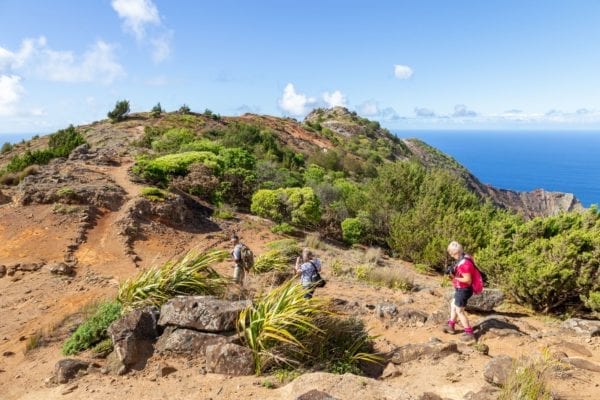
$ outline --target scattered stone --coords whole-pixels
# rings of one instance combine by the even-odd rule
[[[376,305],[375,306],[375,315],[376,315],[381,318],[391,318],[395,317],[398,313],[398,310],[395,304],[391,303],[383,302],[385,303],[380,303]]]
[[[207,367],[210,372],[236,376],[243,375],[250,375],[254,373],[254,364],[253,353],[249,348],[235,344],[230,343],[226,344],[219,344],[206,347],[206,361]]]
[[[49,264],[48,269],[52,274],[61,275],[72,275],[74,271],[72,266],[63,262],[58,262],[60,263]]]
[[[393,363],[389,362],[383,371],[381,375],[381,379],[388,379],[396,377],[401,375],[402,373],[400,369]]]
[[[426,320],[427,325],[436,325],[434,326],[440,325],[446,323],[449,318],[449,312],[450,314],[449,305],[443,305],[445,306],[441,308],[428,316],[427,321]]]
[[[204,354],[207,346],[218,344],[224,344],[236,339],[238,336],[227,336],[211,333],[203,332],[187,329],[177,329],[174,327],[168,327],[164,333],[160,337],[155,346],[156,350],[160,352],[164,352],[183,353],[193,355]]]
[[[71,393],[74,391],[78,388],[78,384],[74,384],[66,387],[61,391],[61,395],[66,395]]]
[[[469,392],[464,396],[463,400],[497,400],[498,396],[499,389],[495,387],[491,386],[485,386],[478,392]]]
[[[392,363],[396,364],[400,364],[415,360],[425,356],[435,359],[442,358],[454,353],[459,353],[458,348],[456,343],[452,342],[450,343],[438,343],[416,344],[409,344],[393,350],[389,358]]]
[[[445,399],[435,393],[429,392],[424,392],[420,397],[419,395],[418,400],[443,400]]]
[[[175,326],[207,332],[229,332],[235,330],[236,322],[241,311],[251,305],[251,302],[246,300],[238,301],[228,301],[219,299],[212,296],[180,296],[170,300],[162,306],[159,319],[158,324],[162,326]]]
[[[11,351],[5,351],[4,353],[3,351],[3,356],[6,357],[10,357],[15,355],[15,353]]]
[[[0,265],[0,278],[4,277],[6,275],[7,271],[7,269],[5,265]]]
[[[89,363],[81,360],[73,359],[64,359],[57,362],[55,366],[55,379],[57,383],[61,384],[66,383],[77,376],[81,371],[86,372],[89,366]]]
[[[518,336],[524,335],[524,333],[506,317],[495,315],[491,315],[477,322],[473,327],[475,334],[479,337],[490,334],[495,337],[502,337],[511,335]]]
[[[600,321],[594,320],[588,320],[577,318],[572,318],[563,322],[562,328],[573,332],[577,334],[589,336],[591,337],[600,336]]]
[[[339,400],[325,392],[314,389],[313,389],[297,397],[296,396],[296,400]]]
[[[397,317],[399,321],[412,326],[422,326],[426,322],[428,318],[428,314],[421,311],[409,308],[408,308],[398,310],[398,317]]]
[[[42,268],[44,264],[42,263],[21,263],[17,268],[17,270],[25,272],[33,272],[38,270]]]
[[[157,368],[156,375],[159,379],[160,378],[167,376],[177,371],[177,369],[167,364],[158,363]]]
[[[495,357],[485,366],[483,374],[485,380],[489,383],[499,386],[503,386],[507,380],[513,365],[513,360],[511,357],[504,355]]]
[[[129,367],[143,363],[150,357],[153,352],[153,341],[158,336],[157,327],[157,316],[158,310],[153,307],[148,307],[135,310],[125,315],[114,322],[110,325],[107,331],[113,343],[114,348],[114,352],[121,362],[127,367]]]
[[[561,360],[568,363],[577,368],[582,369],[583,369],[595,372],[600,372],[600,365],[584,359],[578,358],[568,357]]]

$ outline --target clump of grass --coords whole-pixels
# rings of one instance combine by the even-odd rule
[[[222,261],[229,256],[226,251],[214,251],[212,252],[198,254],[194,252],[189,252],[184,256],[176,260],[172,260],[159,267],[151,268],[126,281],[119,287],[118,300],[123,304],[124,308],[135,308],[147,305],[153,305],[159,307],[169,299],[177,295],[188,295],[192,294],[205,295],[219,295],[223,293],[228,281],[214,270],[211,265]]]
[[[62,353],[65,355],[73,355],[90,348],[108,337],[106,331],[110,324],[120,317],[122,310],[121,304],[117,301],[108,301],[98,305],[96,311],[80,325],[67,341],[63,344]]]
[[[8,186],[13,186],[17,185],[20,181],[18,175],[15,173],[13,173],[8,172],[0,176],[0,184]]]
[[[431,274],[435,271],[434,270],[430,265],[419,263],[413,265],[416,271],[422,274],[430,275]]]
[[[296,240],[292,239],[283,239],[268,243],[267,246],[270,250],[274,250],[278,251],[287,258],[291,261],[295,260],[295,258],[301,255],[302,250]]]
[[[378,265],[380,263],[382,255],[382,251],[381,248],[375,247],[369,247],[365,252],[363,256],[363,261],[366,263],[374,265]]]
[[[44,345],[44,340],[45,334],[43,330],[37,330],[33,335],[28,338],[25,347],[24,353],[27,354],[28,352],[33,350]]]
[[[414,281],[399,269],[390,267],[374,267],[370,265],[364,264],[356,267],[354,271],[356,279],[367,283],[376,286],[399,290],[406,292],[411,291],[414,287]]]
[[[277,250],[269,250],[256,258],[253,268],[253,271],[258,274],[259,274],[271,271],[284,271],[289,269],[289,257],[286,257],[281,251]]]
[[[290,224],[285,222],[273,226],[271,229],[272,232],[276,234],[280,234],[289,235],[293,234],[295,232],[295,228]]]
[[[38,165],[30,165],[20,172],[19,171],[18,177],[21,182],[24,179],[28,176],[39,174],[40,168]]]
[[[110,353],[113,349],[113,344],[111,339],[110,338],[106,338],[98,343],[92,348],[92,352],[98,355],[106,355]]]
[[[164,190],[154,187],[144,187],[146,188],[142,188],[141,193],[142,196],[151,201],[163,202],[164,201],[169,197],[169,193]]]
[[[80,207],[75,205],[66,205],[59,203],[55,203],[53,206],[53,213],[58,214],[67,215],[77,213],[80,209]]]
[[[64,187],[62,188],[61,188],[56,191],[56,195],[61,198],[70,198],[74,196],[75,196],[75,192],[72,188],[68,187]]]
[[[546,384],[546,375],[558,362],[552,361],[549,352],[545,351],[539,359],[529,359],[517,361],[514,364],[512,369],[498,399],[501,400],[525,399],[548,400],[554,399]]]
[[[321,299],[308,299],[304,298],[306,291],[299,285],[290,281],[262,296],[250,307],[240,313],[238,324],[238,331],[244,342],[253,351],[256,374],[262,373],[264,366],[271,362],[287,364],[297,364],[301,354],[308,352],[302,341],[303,336],[310,333],[321,333],[320,328],[315,325],[316,316],[325,313],[325,301]],[[285,346],[288,351],[284,353],[278,350]]]
[[[311,233],[307,235],[306,236],[304,242],[304,247],[306,247],[314,249],[323,249],[324,245],[321,239],[321,237],[319,233]]]
[[[213,213],[213,217],[220,219],[226,220],[233,219],[235,216],[235,211],[232,207],[225,205],[221,205],[215,209]]]

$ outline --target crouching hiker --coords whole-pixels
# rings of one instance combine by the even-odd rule
[[[321,287],[325,286],[325,281],[320,277],[321,265],[321,261],[313,255],[311,251],[307,248],[304,248],[302,252],[302,256],[296,259],[295,270],[300,276],[302,287],[307,291],[304,298],[312,298],[316,287]]]
[[[472,283],[476,268],[470,255],[464,253],[463,246],[459,243],[453,240],[448,246],[447,250],[450,256],[457,261],[447,272],[451,276],[453,285],[455,289],[454,297],[451,301],[450,306],[450,318],[442,331],[452,334],[456,333],[455,329],[455,325],[457,317],[464,329],[461,340],[467,341],[474,340],[473,329],[470,324],[466,314],[465,309],[468,299],[472,297],[473,293]]]
[[[234,261],[234,269],[233,278],[234,282],[242,286],[243,286],[246,273],[252,269],[254,261],[254,257],[252,252],[245,244],[241,243],[239,238],[235,233],[231,237],[231,241],[234,246],[231,254]]]

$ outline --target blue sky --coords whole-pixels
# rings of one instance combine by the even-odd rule
[[[118,99],[129,99],[134,111],[145,111],[158,102],[171,111],[185,103],[197,112],[209,108],[224,115],[252,112],[301,118],[315,106],[343,105],[392,129],[600,129],[600,1],[308,1],[224,1],[110,0],[84,1],[0,0],[0,133],[50,132],[72,123],[77,124],[103,119]]]

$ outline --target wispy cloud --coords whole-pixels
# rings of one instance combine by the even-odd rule
[[[432,118],[436,117],[436,115],[434,111],[430,109],[422,107],[414,107],[414,112],[417,117],[424,118]]]
[[[280,109],[284,111],[284,113],[296,116],[303,116],[308,112],[308,108],[314,106],[316,103],[316,99],[305,94],[296,92],[294,85],[292,83],[288,83],[285,88],[282,96],[278,102]]]
[[[124,28],[133,33],[138,40],[141,40],[145,37],[147,25],[160,25],[161,19],[157,8],[151,0],[113,0],[111,4],[113,9],[117,12],[118,16],[124,21]]]
[[[400,119],[404,119],[404,117],[401,117],[395,109],[391,107],[385,107],[381,108],[377,102],[373,100],[369,100],[360,104],[357,108],[357,112],[362,116],[380,121],[381,122],[391,122],[396,121]]]
[[[16,75],[0,75],[0,116],[9,116],[14,115],[17,111],[17,107],[16,107],[24,92],[24,88],[21,84],[21,77]]]
[[[132,33],[138,42],[146,44],[151,47],[151,55],[154,62],[159,63],[165,60],[170,56],[174,31],[169,29],[163,24],[163,20],[158,9],[152,0],[112,0],[111,5],[114,10],[123,21],[123,27],[126,32]],[[148,29],[153,26],[155,29]]]
[[[397,65],[394,65],[394,76],[398,79],[409,79],[413,74],[413,69],[406,65],[395,64]]]
[[[71,51],[55,50],[48,46],[46,38],[42,36],[36,39],[24,39],[20,49],[15,52],[0,47],[0,71],[17,71],[21,74],[30,75],[42,80],[62,82],[96,82],[108,84],[125,75],[124,69],[117,59],[114,46],[103,41],[99,40],[82,55],[78,55]]]
[[[328,107],[334,107],[339,106],[346,107],[347,105],[347,100],[345,96],[341,91],[337,90],[331,93],[329,92],[324,92],[322,96],[323,99]]]
[[[478,115],[475,111],[471,110],[468,109],[466,105],[462,104],[461,104],[454,106],[454,111],[452,115],[452,117],[457,118],[472,118],[477,116]]]

